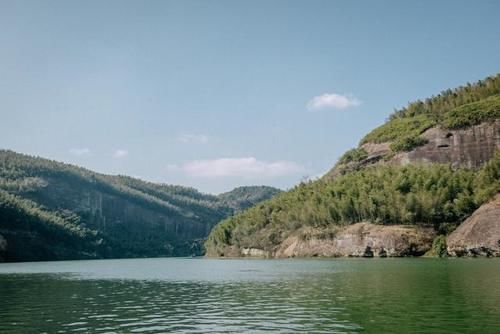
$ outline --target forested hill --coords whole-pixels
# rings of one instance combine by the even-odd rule
[[[349,254],[355,246],[346,250],[346,244],[366,245],[366,238],[355,239],[350,232],[342,235],[343,241],[336,242],[335,235],[345,230],[348,226],[363,222],[383,226],[401,224],[434,229],[437,234],[447,235],[484,203],[493,198],[500,190],[500,74],[475,83],[443,92],[426,100],[413,102],[392,114],[386,123],[367,134],[361,141],[359,147],[348,151],[339,160],[332,170],[319,180],[300,184],[292,189],[223,221],[213,229],[206,243],[207,253],[213,256],[241,256],[256,254],[268,256],[316,254]],[[382,244],[390,238],[383,236],[377,239]],[[396,240],[391,247],[408,241]],[[360,231],[370,225],[361,225]],[[306,245],[315,251],[305,250]],[[385,250],[381,246],[381,255]],[[408,244],[408,249],[415,248]]]
[[[270,187],[243,187],[219,196],[204,194],[192,188],[152,183],[129,177],[99,174],[80,167],[0,149],[0,259],[11,261],[130,257],[163,256],[200,254],[202,241],[217,222],[233,214],[241,209],[270,198],[280,191]]]
[[[269,199],[275,195],[281,192],[279,189],[267,186],[241,186],[243,187],[238,187],[229,192],[223,193],[217,196],[221,202],[237,211],[241,211],[242,209],[246,209],[266,199]]]

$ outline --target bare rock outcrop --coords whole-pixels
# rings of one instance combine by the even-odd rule
[[[342,174],[354,171],[369,165],[380,163],[387,163],[397,165],[404,165],[412,163],[449,163],[453,167],[477,168],[482,166],[492,158],[497,150],[500,150],[500,119],[490,122],[485,122],[465,129],[453,130],[446,129],[439,127],[434,127],[427,130],[420,136],[426,139],[427,143],[409,152],[399,152],[389,159],[392,153],[390,146],[391,142],[379,143],[366,143],[361,146],[368,154],[366,158],[362,160],[336,166],[325,175],[328,180]]]
[[[491,159],[495,153],[495,151],[500,149],[500,120],[496,120],[492,122],[485,122],[481,124],[458,130],[449,130],[438,127],[431,128],[425,131],[421,136],[426,139],[428,143],[409,152],[398,153],[390,162],[401,164],[405,164],[418,162],[437,163],[449,163],[454,167],[476,168],[481,166]]]
[[[447,250],[450,255],[455,256],[500,256],[500,194],[497,194],[494,199],[480,207],[453,232],[447,237]]]
[[[269,257],[270,255],[271,254],[267,251],[257,248],[242,248],[241,250],[241,254],[242,256],[257,257]]]
[[[435,233],[432,228],[423,228],[414,226],[400,225],[385,226],[366,223],[356,223],[340,231],[332,238],[321,239],[313,237],[304,239],[296,235],[288,237],[280,246],[276,252],[274,257],[309,257],[313,256],[330,257],[340,257],[344,256],[357,257],[372,257],[376,256],[383,257],[416,256],[422,255],[431,248]]]
[[[361,146],[368,154],[369,158],[371,156],[381,156],[389,154],[391,151],[389,142],[379,143],[373,143],[369,142],[362,145]]]

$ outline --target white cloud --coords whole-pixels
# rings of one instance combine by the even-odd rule
[[[332,109],[343,110],[352,107],[359,106],[361,103],[361,101],[351,95],[342,95],[334,93],[326,93],[315,97],[310,100],[307,105],[307,109],[311,111],[327,109]]]
[[[278,161],[272,162],[260,161],[253,157],[245,157],[243,158],[225,158],[210,160],[197,160],[188,162],[182,166],[182,170],[187,174],[191,176],[204,177],[225,177],[229,176],[252,177],[272,177],[296,174],[304,171],[303,167],[293,162],[287,161]]]
[[[129,152],[127,150],[121,149],[117,149],[119,150],[115,150],[115,152],[113,154],[113,158],[118,158],[116,159],[122,158],[128,156]]]
[[[209,137],[203,134],[194,134],[186,133],[179,136],[178,136],[177,140],[182,143],[192,143],[205,144],[209,141]]]
[[[75,156],[82,157],[80,156],[85,156],[90,154],[90,149],[86,148],[72,148],[69,150],[70,154],[71,154]]]

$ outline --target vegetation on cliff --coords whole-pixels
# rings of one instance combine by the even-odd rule
[[[374,129],[361,140],[360,144],[391,142],[391,148],[394,152],[409,151],[418,146],[425,144],[424,140],[419,137],[424,131],[437,125],[452,129],[456,129],[478,124],[482,122],[500,118],[500,73],[495,76],[489,77],[474,84],[468,84],[453,90],[449,89],[436,96],[420,101],[409,103],[408,106],[394,112],[386,123]]]
[[[216,223],[242,209],[273,196],[279,190],[269,187],[242,187],[220,196],[204,194],[192,188],[152,183],[125,176],[113,176],[96,173],[83,168],[46,159],[33,157],[0,149],[0,233],[7,241],[7,260],[41,260],[75,258],[153,256],[164,255],[188,255],[201,253],[201,242]]]
[[[353,162],[358,162],[368,157],[368,154],[366,150],[362,148],[354,148],[356,149],[351,149],[344,153],[339,159],[337,163],[340,164],[345,164]]]

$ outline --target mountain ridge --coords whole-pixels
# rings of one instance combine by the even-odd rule
[[[122,175],[106,175],[73,165],[18,153],[10,150],[0,150],[0,234],[2,238],[0,244],[0,257],[7,261],[158,256],[184,256],[202,253],[201,243],[214,224],[240,210],[275,195],[280,190],[270,187],[239,187],[236,193],[228,192],[224,197],[201,193],[193,188],[153,183]],[[228,204],[227,197],[232,195],[233,201]]]

